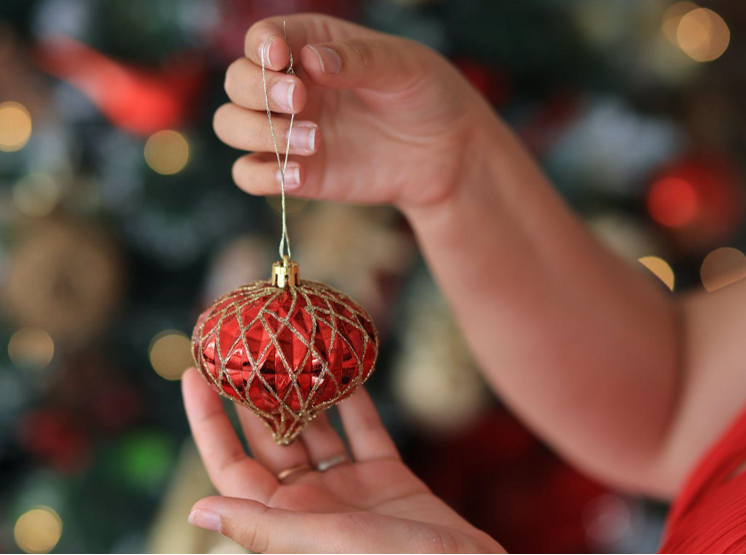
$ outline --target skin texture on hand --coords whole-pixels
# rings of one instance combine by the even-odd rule
[[[267,123],[261,77],[260,52],[266,56],[270,100],[282,150],[291,112],[299,125],[292,133],[287,192],[295,196],[359,203],[390,203],[401,209],[412,225],[429,265],[453,309],[489,383],[522,419],[564,456],[611,485],[663,497],[672,496],[705,449],[741,407],[745,385],[738,364],[745,352],[735,334],[741,325],[723,329],[714,319],[739,322],[739,317],[716,315],[715,306],[737,307],[743,296],[730,292],[726,303],[699,297],[677,303],[639,270],[615,257],[595,241],[565,205],[529,154],[484,101],[446,60],[421,45],[324,16],[305,14],[263,20],[247,33],[245,55],[228,69],[225,88],[231,101],[216,112],[214,122],[216,133],[227,145],[255,152],[238,158],[233,170],[234,180],[244,191],[259,195],[280,193],[277,167]],[[281,30],[284,19],[296,63],[297,78],[283,73],[290,54]]]
[[[338,406],[352,454],[351,461],[321,472],[310,470],[299,471],[280,482],[276,476],[285,470],[306,465],[312,467],[346,452],[345,445],[323,414],[310,423],[296,442],[286,447],[277,446],[263,423],[245,408],[234,405],[254,459],[247,456],[223,408],[222,400],[192,368],[183,378],[183,392],[187,414],[194,438],[212,482],[223,496],[203,499],[193,507],[189,520],[192,524],[221,533],[253,552],[283,553],[296,552],[339,553],[363,552],[444,553],[503,552],[498,543],[470,525],[440,500],[403,464],[391,439],[383,427],[371,401],[363,388]]]

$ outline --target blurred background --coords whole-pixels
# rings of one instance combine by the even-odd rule
[[[743,168],[746,83],[746,3],[729,1],[583,0],[3,0],[0,4],[0,525],[0,552],[238,552],[234,543],[186,525],[190,504],[212,491],[189,437],[177,380],[190,362],[189,335],[196,316],[217,296],[245,282],[267,278],[280,235],[277,199],[250,198],[233,186],[229,169],[239,153],[219,143],[210,128],[213,110],[227,100],[222,88],[225,67],[243,52],[243,35],[253,22],[270,15],[300,11],[323,12],[423,42],[451,59],[528,144],[562,193],[603,242],[676,294],[688,290],[712,291],[746,275]],[[382,332],[382,357],[368,387],[408,463],[443,499],[513,552],[647,552],[656,549],[667,507],[607,490],[569,468],[508,414],[483,383],[400,215],[387,208],[360,208],[292,200],[289,204],[291,233],[303,274],[343,289],[370,311]]]

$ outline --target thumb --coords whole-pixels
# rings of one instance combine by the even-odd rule
[[[236,542],[252,552],[261,553],[301,553],[401,552],[410,550],[412,546],[405,539],[419,536],[440,537],[434,530],[427,536],[413,522],[369,513],[306,513],[272,508],[255,501],[225,497],[208,497],[196,503],[188,518],[190,524],[220,533]]]
[[[416,43],[395,37],[382,36],[373,38],[358,38],[306,45],[301,52],[302,65],[309,77],[316,83],[324,87],[336,89],[367,89],[383,92],[398,92],[408,87],[424,73],[424,60],[418,53],[424,47]]]
[[[190,513],[188,520],[190,524],[220,533],[236,542],[252,552],[261,553],[289,553],[293,552],[322,553],[348,553],[353,545],[350,536],[344,531],[354,529],[347,514],[329,514],[305,513],[272,508],[255,501],[225,497],[210,497],[197,502]],[[356,544],[360,549],[362,538],[357,538]]]

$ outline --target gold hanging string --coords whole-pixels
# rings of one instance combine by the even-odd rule
[[[289,260],[291,254],[290,243],[287,228],[287,218],[285,192],[285,174],[288,161],[290,140],[294,119],[294,114],[291,114],[284,160],[284,163],[282,162],[279,149],[270,109],[265,67],[266,63],[265,55],[270,38],[262,44],[261,51],[261,65],[264,96],[270,131],[272,138],[275,152],[280,173],[281,197],[282,221],[282,234],[279,246],[279,252],[280,258],[284,260],[285,254]],[[287,36],[286,31],[286,25],[283,20],[283,33],[290,53],[289,58],[289,64],[286,73],[290,75],[294,75],[293,62],[293,56]]]

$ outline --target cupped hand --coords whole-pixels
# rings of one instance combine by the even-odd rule
[[[286,191],[291,195],[364,203],[391,203],[403,208],[431,205],[447,197],[456,189],[464,160],[479,142],[475,130],[494,117],[485,102],[445,59],[420,44],[322,15],[301,14],[267,19],[255,24],[246,35],[245,57],[233,62],[226,74],[225,87],[231,102],[218,109],[213,122],[217,134],[224,142],[236,148],[255,152],[237,159],[233,172],[235,182],[252,194],[276,194],[280,191],[278,168],[266,113],[261,67],[262,55],[267,69],[268,97],[281,153],[285,151],[290,120],[288,114],[296,114],[290,141],[290,158],[286,178]],[[297,77],[284,73],[291,54],[283,34],[283,20],[287,26],[287,37],[292,49]]]
[[[254,458],[247,456],[223,408],[222,400],[193,369],[183,377],[184,400],[193,435],[211,480],[223,497],[206,498],[195,504],[190,515],[191,524],[222,533],[252,552],[317,552],[330,553],[369,552],[437,552],[450,553],[503,551],[495,541],[469,524],[435,496],[403,463],[390,437],[385,430],[369,397],[362,389],[338,406],[352,456],[348,458],[345,445],[323,414],[311,422],[296,442],[286,447],[277,446],[263,423],[247,410],[236,405],[240,423]]]

